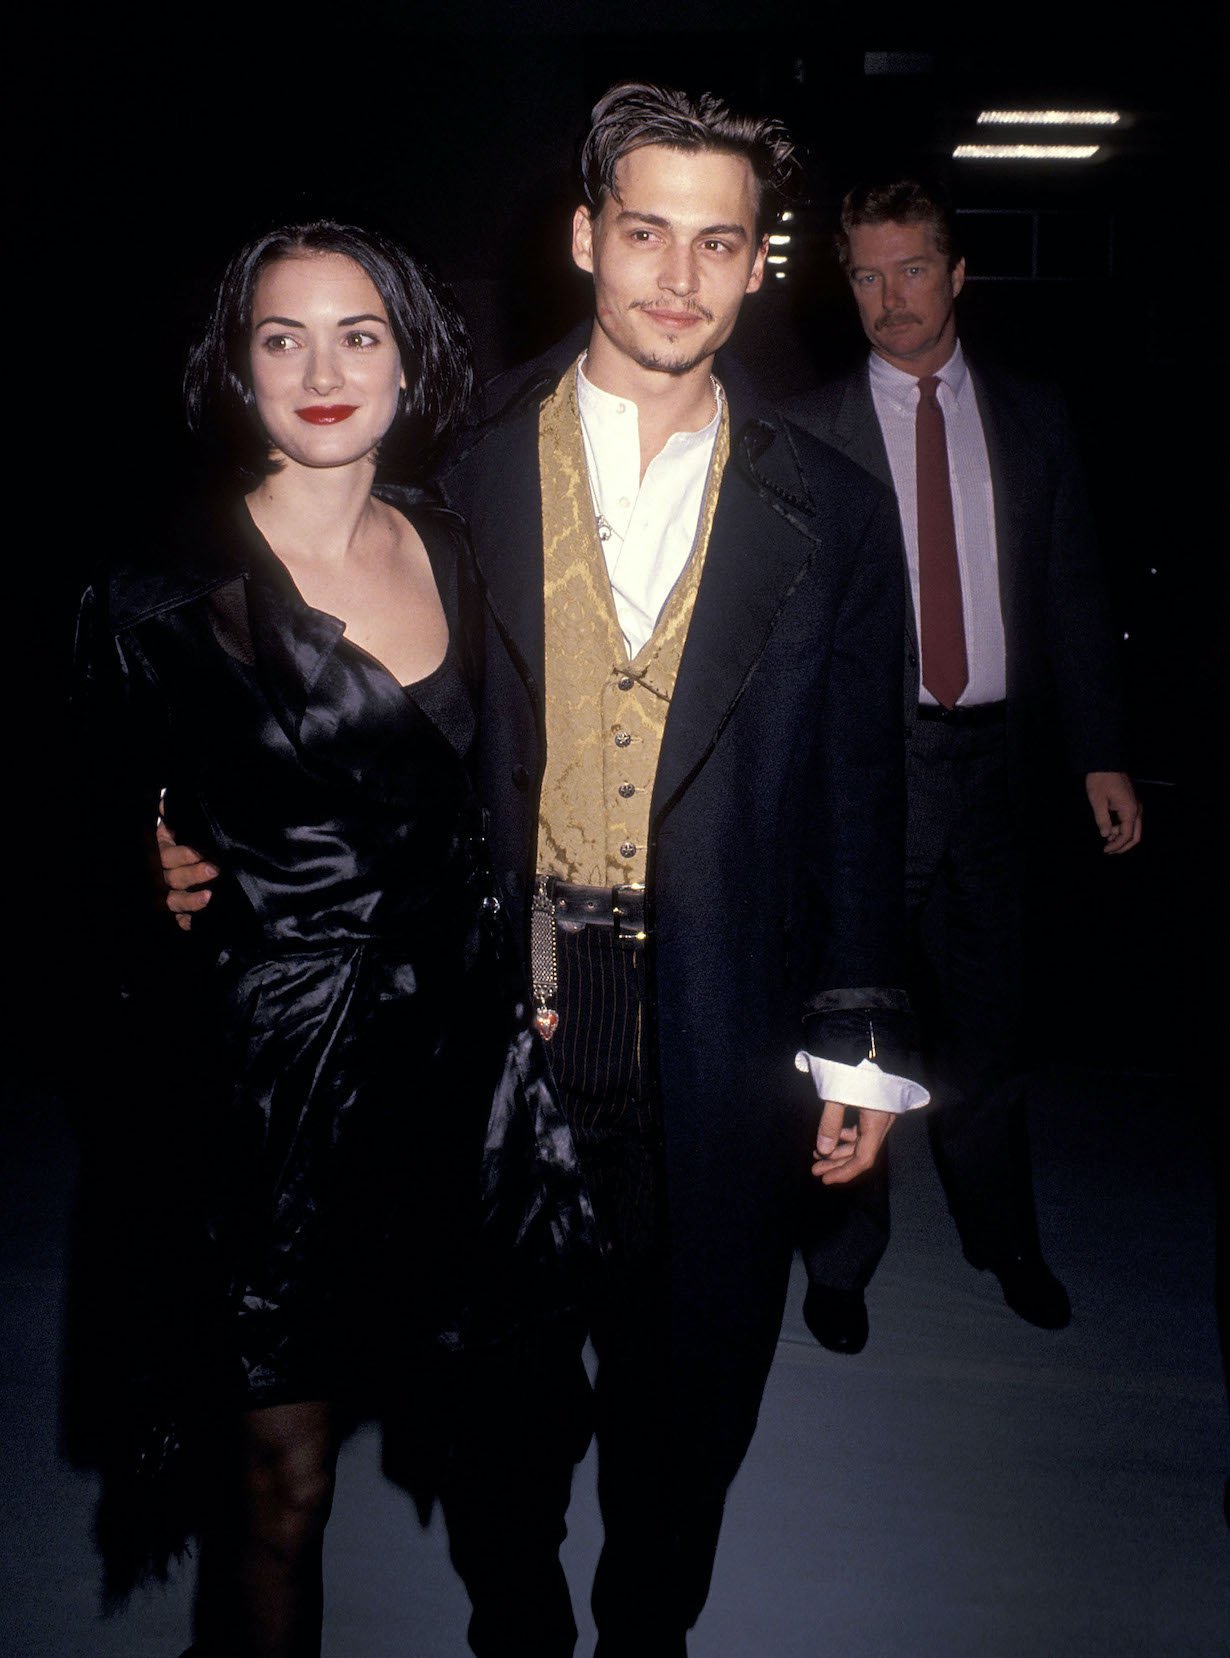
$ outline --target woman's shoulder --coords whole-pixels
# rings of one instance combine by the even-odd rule
[[[254,552],[244,529],[244,515],[238,503],[197,496],[133,533],[126,549],[92,583],[95,592],[105,591],[111,624],[117,632],[155,614],[181,606],[246,573]]]
[[[458,571],[468,570],[473,560],[469,531],[464,516],[447,506],[435,490],[413,486],[378,486],[374,493],[406,519],[424,544],[439,586],[452,590]]]
[[[437,490],[426,486],[379,484],[373,494],[404,516],[426,541],[429,535],[452,540],[460,547],[468,546],[468,531],[464,518],[446,504]]]

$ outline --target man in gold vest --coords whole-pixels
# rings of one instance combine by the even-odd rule
[[[595,1396],[605,1543],[592,1596],[601,1658],[679,1656],[707,1593],[726,1489],[748,1445],[779,1328],[798,1193],[812,1181],[839,1187],[871,1166],[894,1112],[926,1100],[892,1059],[907,1010],[899,968],[902,881],[901,546],[891,494],[756,402],[733,366],[713,361],[765,272],[768,236],[794,171],[790,144],[779,124],[735,115],[718,100],[633,84],[615,87],[597,104],[582,160],[586,200],[573,217],[572,258],[594,278],[595,313],[587,336],[498,381],[487,396],[491,415],[441,479],[447,497],[469,518],[488,603],[485,694],[478,742],[497,878],[525,943],[541,1027],[593,1196],[603,1265],[589,1327],[598,1362]],[[571,1652],[568,1613],[551,1622],[542,1588],[535,1654]]]
[[[440,478],[446,496],[469,520],[485,589],[484,680],[477,753],[496,876],[519,937],[557,1083],[590,1187],[600,1236],[601,1268],[585,1331],[561,1331],[558,1346],[495,1360],[461,1409],[469,1430],[454,1453],[449,1518],[453,1558],[475,1602],[469,1644],[485,1658],[568,1658],[577,1627],[558,1557],[572,1468],[596,1422],[604,1545],[592,1594],[600,1658],[679,1658],[707,1596],[726,1490],[747,1449],[778,1334],[801,1195],[812,1182],[839,1188],[870,1168],[894,1114],[927,1099],[901,1072],[903,889],[902,550],[892,493],[760,403],[732,363],[714,364],[746,296],[761,287],[772,225],[794,175],[792,146],[778,123],[735,115],[717,99],[626,83],[599,100],[582,158],[586,200],[573,217],[573,259],[594,278],[595,312],[587,342],[568,342],[489,389],[487,418]],[[189,848],[166,853],[173,886],[200,880]],[[577,1336],[588,1333],[599,1362],[592,1401]],[[834,1423],[806,1425],[819,1457]],[[171,904],[188,911],[202,900],[185,890]]]

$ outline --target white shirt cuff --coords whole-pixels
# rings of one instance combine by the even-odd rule
[[[925,1106],[930,1100],[929,1092],[916,1082],[884,1071],[872,1060],[865,1058],[856,1066],[816,1057],[801,1049],[795,1056],[796,1069],[810,1074],[820,1099],[838,1101],[846,1105],[899,1114]]]

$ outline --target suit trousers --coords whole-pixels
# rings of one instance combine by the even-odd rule
[[[559,1558],[573,1469],[595,1431],[598,1444],[598,1491],[605,1535],[591,1598],[599,1638],[595,1658],[686,1658],[686,1635],[707,1598],[725,1497],[702,1478],[684,1478],[670,1440],[668,1277],[661,1126],[655,1098],[642,1070],[645,952],[618,942],[608,927],[558,933],[559,1025],[550,1050],[557,1088],[591,1194],[601,1254],[585,1327],[537,1335],[533,1349],[478,1355],[463,1367],[449,1407],[458,1420],[443,1497],[452,1557],[474,1604],[469,1643],[479,1658],[568,1658],[576,1644],[575,1622]],[[588,1333],[598,1362],[592,1390],[581,1362],[581,1345]]]
[[[932,1152],[966,1256],[980,1267],[1038,1244],[1027,1131],[1021,1051],[1025,874],[1018,805],[1010,788],[1003,721],[968,726],[939,719],[916,722],[907,744],[907,812],[906,891],[912,958],[910,987],[919,1016],[932,1102],[927,1114]],[[889,1237],[888,1161],[881,1157],[880,1166],[837,1200],[813,1205],[802,1249],[811,1281],[846,1289],[864,1288],[874,1273]]]
[[[662,1138],[657,1102],[643,1065],[645,951],[617,941],[609,928],[591,926],[559,934],[559,1026],[551,1054],[556,1081],[594,1206],[602,1254],[589,1331],[598,1363],[594,1392],[599,1498],[605,1534],[591,1599],[598,1633],[597,1658],[678,1658],[707,1594],[722,1507],[678,1488],[669,1437],[669,1310]]]

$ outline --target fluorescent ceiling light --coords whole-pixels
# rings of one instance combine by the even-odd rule
[[[1072,161],[1089,159],[1097,154],[1100,147],[1096,145],[986,144],[961,144],[954,149],[953,156],[958,159],[989,160]]]
[[[1033,110],[983,110],[977,117],[978,124],[1111,126],[1117,124],[1121,117],[1118,111],[1096,110],[1077,111],[1073,110],[1037,109]]]

